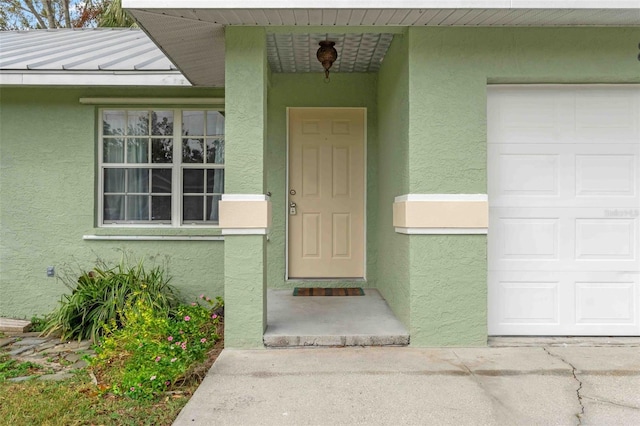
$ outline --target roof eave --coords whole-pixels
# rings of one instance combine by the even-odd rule
[[[241,10],[246,9],[436,9],[440,8],[453,9],[595,9],[635,9],[639,7],[637,0],[323,0],[322,7],[318,7],[318,2],[310,0],[122,0],[123,7],[127,9],[233,9]]]
[[[0,86],[175,86],[180,87],[191,86],[190,82],[179,72],[154,72],[150,71],[140,72],[116,71],[36,71],[14,70],[1,70],[0,75]]]

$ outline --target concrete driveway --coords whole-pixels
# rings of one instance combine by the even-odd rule
[[[175,421],[175,425],[345,425],[359,424],[388,425],[640,425],[640,346],[620,347],[544,347],[421,349],[402,347],[330,348],[251,350],[224,350],[197,391]]]

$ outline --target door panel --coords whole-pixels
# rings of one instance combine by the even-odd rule
[[[364,196],[365,180],[364,176],[365,110],[350,108],[294,108],[289,110],[289,188],[290,192],[288,202],[295,204],[295,215],[289,210],[288,272],[289,278],[364,278],[364,207]]]

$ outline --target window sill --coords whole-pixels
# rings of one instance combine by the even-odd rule
[[[207,229],[199,228],[175,228],[169,229],[147,228],[114,228],[94,228],[92,234],[87,234],[83,235],[83,240],[109,240],[132,241],[159,241],[163,240],[172,241],[224,241],[220,228],[211,228]]]

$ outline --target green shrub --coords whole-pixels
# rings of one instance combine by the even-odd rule
[[[170,285],[163,268],[156,266],[149,270],[145,270],[142,260],[130,267],[127,260],[124,256],[119,264],[110,268],[102,261],[91,271],[78,274],[68,273],[62,276],[63,283],[71,290],[71,294],[62,295],[59,308],[50,315],[44,331],[47,335],[59,331],[62,339],[81,339],[90,338],[97,342],[107,324],[117,328],[123,325],[123,311],[126,305],[135,305],[138,300],[142,300],[155,310],[167,315],[178,306],[179,300],[176,290]]]
[[[199,302],[188,305],[181,305],[177,308],[175,316],[171,317],[154,309],[148,300],[138,299],[134,304],[128,304],[123,312],[122,327],[110,328],[96,349],[96,356],[91,362],[91,367],[104,385],[105,390],[114,394],[146,399],[151,398],[158,393],[169,389],[175,384],[184,379],[190,368],[195,363],[204,359],[208,350],[219,338],[216,333],[220,318],[217,313],[222,305],[222,299],[211,300],[201,295]],[[200,303],[207,303],[208,308]]]
[[[50,319],[47,315],[43,316],[36,315],[31,318],[30,323],[31,321],[31,327],[30,331],[35,332],[43,332],[46,328],[46,326]]]

